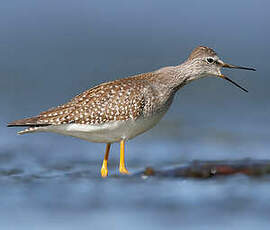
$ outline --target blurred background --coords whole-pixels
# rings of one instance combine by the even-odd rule
[[[256,226],[268,230],[270,217],[270,189],[269,178],[252,179],[239,175],[229,178],[222,178],[210,180],[121,178],[113,176],[104,180],[98,176],[105,148],[105,144],[96,144],[54,134],[16,135],[16,129],[5,128],[7,122],[36,114],[41,111],[65,102],[77,94],[102,82],[153,70],[169,65],[176,65],[183,62],[195,46],[202,45],[213,47],[224,61],[232,64],[255,67],[257,72],[238,70],[222,71],[250,91],[246,94],[222,79],[208,78],[193,82],[179,91],[169,112],[157,127],[129,142],[127,146],[127,163],[129,170],[133,172],[147,166],[160,167],[169,167],[196,159],[203,160],[241,159],[245,158],[270,159],[269,146],[270,126],[269,83],[268,69],[270,43],[269,14],[270,2],[266,0],[218,1],[183,1],[139,0],[135,1],[113,0],[92,1],[82,0],[72,1],[50,0],[44,1],[26,0],[1,1],[0,16],[0,103],[1,107],[0,148],[0,229],[120,229],[164,229],[208,229],[212,227],[219,229],[252,229]],[[109,165],[111,175],[117,174],[119,155],[119,145],[115,144],[112,148]]]

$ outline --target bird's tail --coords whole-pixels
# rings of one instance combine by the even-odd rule
[[[16,120],[7,124],[7,127],[29,127],[24,130],[18,132],[18,134],[22,134],[31,133],[37,131],[40,127],[44,126],[48,126],[48,124],[40,124],[38,123],[39,117],[37,116],[35,117],[28,118],[17,120]]]
[[[39,117],[32,117],[30,118],[26,118],[18,120],[13,121],[7,124],[7,127],[15,127],[22,126],[20,127],[26,126],[33,127],[39,125],[37,124],[38,118]]]

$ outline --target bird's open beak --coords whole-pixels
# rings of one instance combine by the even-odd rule
[[[256,71],[256,69],[248,67],[237,66],[225,63],[221,61],[219,63],[222,67],[227,68],[241,69],[248,70]],[[230,82],[239,88],[246,92],[249,92],[244,88],[242,87],[238,84],[226,76],[222,74],[221,74],[218,76]]]
[[[247,67],[237,66],[225,63],[221,63],[221,66],[225,68],[229,68],[240,69],[249,70],[256,71],[256,69],[254,68]]]

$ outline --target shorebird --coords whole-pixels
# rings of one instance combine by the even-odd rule
[[[106,149],[104,158],[101,169],[101,176],[105,178],[108,174],[108,170],[107,166],[111,143],[120,142],[120,155],[119,172],[122,174],[129,174],[125,164],[125,142],[147,131],[155,126],[168,110],[172,103],[175,94],[180,88],[194,80],[209,76],[213,76],[227,80],[246,92],[248,91],[221,73],[221,67],[251,70],[255,71],[255,69],[246,67],[232,65],[224,62],[219,58],[213,49],[203,46],[199,46],[193,50],[187,60],[180,65],[163,67],[152,72],[144,73],[101,84],[86,91],[76,96],[67,103],[40,113],[39,115],[29,118],[14,121],[8,124],[9,127],[16,126],[25,126],[29,128],[17,133],[22,134],[38,132],[51,132],[75,137],[92,142],[97,142],[106,143]]]

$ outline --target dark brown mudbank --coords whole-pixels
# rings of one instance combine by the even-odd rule
[[[143,171],[133,174],[140,176],[149,176],[168,177],[201,178],[207,178],[219,176],[228,176],[236,174],[244,174],[250,176],[260,176],[270,174],[270,160],[261,160],[245,159],[243,160],[236,160],[232,161],[228,160],[212,161],[193,161],[177,166],[170,168],[160,169],[156,169],[149,167]]]

